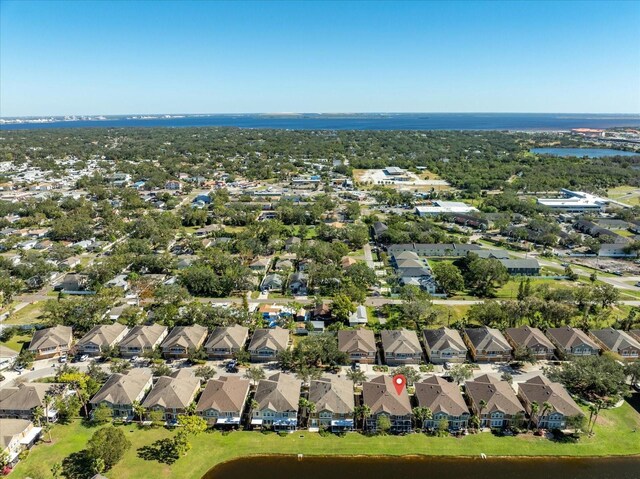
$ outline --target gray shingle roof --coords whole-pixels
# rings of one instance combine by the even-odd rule
[[[276,412],[293,411],[297,411],[300,394],[301,382],[291,375],[283,373],[278,373],[266,379],[259,381],[254,398],[258,403],[258,410],[268,409]]]
[[[469,412],[458,385],[438,376],[431,376],[415,384],[415,396],[420,407],[428,407],[434,413],[443,412],[451,416],[458,416]]]
[[[350,414],[354,412],[354,397],[353,382],[347,379],[335,377],[324,378],[310,382],[309,400],[316,405],[316,411],[328,411],[337,414]]]

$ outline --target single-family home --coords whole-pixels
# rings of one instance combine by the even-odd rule
[[[247,341],[249,332],[248,328],[237,324],[226,327],[217,327],[210,336],[204,347],[206,352],[210,359],[222,359],[231,358],[240,350],[244,347]]]
[[[53,327],[39,330],[35,332],[28,348],[29,351],[35,354],[35,359],[44,359],[62,355],[66,355],[71,347],[72,341],[72,328],[67,326],[58,325]]]
[[[276,327],[272,329],[257,329],[255,330],[248,348],[250,355],[252,361],[272,361],[276,359],[278,353],[285,350],[289,347],[289,331],[280,327]]]
[[[285,246],[284,244],[285,251],[290,251],[301,243],[301,239],[298,237],[289,237],[285,242]]]
[[[368,324],[368,316],[366,307],[363,305],[359,305],[353,313],[349,317],[349,326],[354,327]]]
[[[508,361],[511,359],[512,348],[506,339],[498,329],[486,327],[476,328],[467,328],[464,330],[466,343],[474,360],[478,362],[489,361],[489,362]]]
[[[190,326],[180,326],[174,327],[164,340],[161,345],[162,352],[165,358],[186,358],[192,353],[201,348],[206,339],[208,331],[207,327],[195,324]]]
[[[196,413],[205,419],[210,426],[239,426],[240,424],[245,404],[249,393],[250,385],[250,381],[246,379],[236,376],[222,376],[217,379],[209,380],[197,404]]]
[[[200,389],[200,380],[187,370],[180,370],[171,376],[162,376],[158,378],[142,404],[147,411],[162,411],[164,420],[169,423],[175,422],[180,414],[185,414],[188,407],[195,399]]]
[[[315,405],[315,410],[309,413],[309,419],[308,423],[310,428],[321,428],[330,430],[333,432],[341,432],[353,430],[354,424],[354,410],[355,406],[354,397],[354,386],[351,380],[335,376],[330,378],[323,378],[311,381],[309,391],[309,401]]]
[[[454,382],[450,382],[443,378],[438,376],[431,376],[415,384],[415,398],[419,407],[429,408],[432,414],[431,418],[426,420],[424,426],[427,429],[435,429],[439,427],[441,421],[448,421],[448,429],[453,431],[467,428],[470,415],[468,407],[464,400],[459,386]]]
[[[133,327],[120,343],[120,352],[123,357],[129,357],[138,356],[153,351],[153,349],[159,346],[166,337],[168,333],[167,327],[157,324],[150,325],[140,325]]]
[[[640,329],[634,329],[629,331],[629,334],[637,340],[640,341]]]
[[[496,377],[485,374],[472,381],[467,381],[465,385],[466,392],[472,412],[480,418],[480,427],[501,428],[508,427],[514,424],[518,419],[524,420],[524,409],[517,397],[514,391],[508,382],[499,380]]]
[[[274,291],[281,291],[283,286],[284,281],[281,275],[276,273],[272,273],[265,276],[260,286],[261,292]]]
[[[106,325],[96,325],[86,334],[79,340],[76,346],[79,353],[86,354],[94,356],[99,355],[104,351],[115,346],[126,336],[128,329],[124,324],[117,323]]]
[[[517,384],[518,388],[518,396],[521,400],[536,427],[547,429],[565,429],[567,419],[578,416],[582,416],[583,412],[562,385],[551,381],[543,375],[537,375],[524,382]],[[536,403],[538,407],[537,413],[532,411],[532,404]]]
[[[544,335],[540,329],[527,326],[513,328],[507,328],[505,331],[505,336],[507,340],[512,346],[514,350],[518,348],[524,348],[532,352],[538,360],[549,360],[554,358],[555,345]]]
[[[295,295],[303,296],[307,294],[308,278],[307,274],[301,272],[297,272],[292,274],[289,278],[289,283],[288,287],[291,293]]]
[[[365,429],[372,432],[377,431],[379,419],[382,415],[387,416],[391,424],[390,432],[395,433],[406,433],[411,431],[412,427],[412,410],[408,394],[405,387],[398,393],[391,377],[382,375],[363,383],[362,400],[364,405],[368,406],[370,413],[366,420]]]
[[[430,361],[435,364],[442,364],[446,362],[461,363],[466,360],[468,350],[459,332],[456,330],[445,327],[437,329],[428,329],[423,331],[426,351]]]
[[[555,346],[559,357],[563,358],[581,356],[598,355],[600,351],[600,346],[584,332],[576,328],[566,326],[558,328],[549,328],[546,333],[547,336]]]
[[[18,352],[1,344],[0,345],[0,371],[10,366],[14,362],[18,355]]]
[[[265,273],[268,269],[271,263],[271,258],[268,257],[264,258],[257,258],[249,264],[249,268],[253,271],[261,274]]]
[[[422,349],[417,335],[415,331],[404,329],[397,330],[383,330],[380,332],[385,361],[387,365],[392,366],[407,364],[419,364],[423,357]]]
[[[127,279],[127,275],[120,274],[105,283],[105,287],[111,288],[115,288],[119,289],[123,291],[128,291],[129,287],[129,283]]]
[[[628,333],[624,331],[611,328],[605,328],[607,329],[595,330],[591,330],[590,333],[597,343],[601,345],[606,349],[621,356],[624,361],[637,361],[640,357],[640,343]]]
[[[42,431],[42,427],[35,427],[32,421],[28,419],[18,419],[2,418],[0,421],[0,456],[4,455],[4,463],[8,466],[12,468],[19,462],[19,457],[22,452],[31,448],[39,438]]]
[[[297,427],[298,406],[300,397],[301,381],[295,378],[295,376],[283,373],[278,373],[262,380],[258,384],[254,398],[257,404],[251,414],[251,425],[261,427],[272,428],[277,431],[294,431]]]
[[[373,331],[365,329],[356,329],[352,330],[338,330],[338,346],[339,350],[347,354],[350,362],[373,364],[375,361],[377,351],[375,337]]]
[[[53,403],[47,403],[46,396],[56,397],[65,393],[66,388],[63,384],[49,383],[21,383],[14,387],[4,386],[0,389],[0,417],[5,418],[33,419],[33,413],[36,408],[41,408],[45,415],[51,423],[57,419],[57,412]]]
[[[101,388],[90,401],[92,410],[103,404],[112,409],[114,418],[125,420],[132,420],[135,414],[133,408],[134,403],[141,403],[146,394],[152,388],[152,375],[150,371],[146,369],[133,369],[126,374],[115,373],[110,376]]]

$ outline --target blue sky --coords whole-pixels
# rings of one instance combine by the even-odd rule
[[[640,113],[640,1],[570,2],[314,2],[155,2],[95,1],[73,2],[0,0],[0,116],[151,113],[321,112],[511,112]]]

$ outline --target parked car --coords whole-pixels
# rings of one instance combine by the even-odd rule
[[[67,363],[68,359],[66,355],[63,355],[59,357],[58,360],[59,363]]]
[[[226,364],[225,368],[227,373],[234,373],[238,371],[237,365],[237,361],[235,360],[231,360]]]
[[[89,357],[87,354],[82,354],[84,355],[81,355],[79,359],[81,362],[85,362],[86,361],[90,358]]]

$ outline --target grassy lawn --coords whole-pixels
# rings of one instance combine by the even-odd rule
[[[22,350],[23,344],[28,344],[31,340],[33,334],[27,333],[29,334],[18,334],[13,336],[10,341],[4,342],[0,342],[3,345],[9,348],[19,352]]]
[[[42,312],[42,307],[44,306],[44,302],[40,301],[29,304],[23,308],[12,314],[5,322],[7,324],[21,325],[26,324],[31,324],[38,323]]]
[[[497,437],[489,433],[485,433],[459,438],[448,437],[442,438],[413,434],[401,437],[389,436],[366,437],[355,432],[342,437],[330,436],[322,437],[316,433],[301,431],[284,437],[256,432],[234,432],[226,436],[219,432],[205,433],[192,439],[192,448],[187,455],[170,466],[154,461],[146,461],[137,457],[137,449],[160,439],[171,436],[173,432],[163,429],[140,430],[136,425],[122,426],[133,446],[107,476],[125,479],[164,478],[198,479],[211,467],[221,462],[238,457],[259,454],[352,455],[440,455],[477,456],[481,453],[502,456],[591,456],[640,454],[640,442],[638,434],[633,429],[640,429],[640,414],[625,402],[621,408],[602,412],[595,428],[595,436],[591,438],[584,437],[576,444],[556,443],[530,434],[513,437]],[[35,447],[27,458],[19,464],[11,477],[15,479],[24,479],[30,476],[49,478],[51,465],[62,460],[71,453],[81,450],[96,428],[88,428],[76,421],[68,425],[56,425],[53,430],[53,444],[41,444]]]

